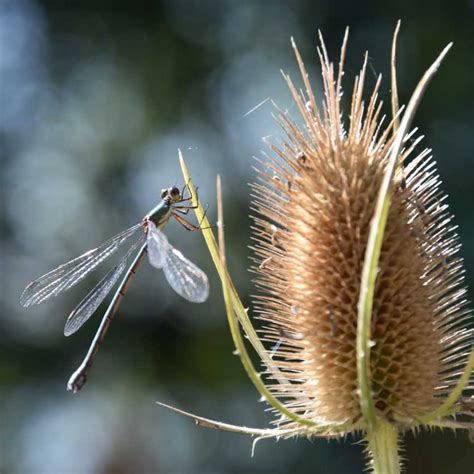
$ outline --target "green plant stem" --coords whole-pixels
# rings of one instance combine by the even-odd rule
[[[373,470],[374,474],[399,474],[401,461],[399,455],[399,445],[397,428],[387,422],[378,419],[376,423],[371,426],[367,433],[368,446],[372,456]]]

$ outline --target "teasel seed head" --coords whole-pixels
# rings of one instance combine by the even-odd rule
[[[269,388],[295,414],[319,424],[346,427],[346,433],[365,429],[357,378],[356,353],[357,314],[362,270],[371,221],[398,123],[397,117],[387,124],[381,116],[382,103],[378,99],[380,76],[366,102],[364,91],[367,57],[354,84],[349,114],[343,114],[341,105],[343,66],[346,44],[344,40],[337,75],[321,39],[319,54],[325,98],[322,108],[318,107],[299,53],[294,45],[306,92],[298,91],[289,77],[285,78],[304,122],[301,127],[285,113],[277,109],[277,119],[285,136],[279,143],[268,143],[271,150],[260,163],[258,182],[254,184],[254,271],[259,292],[255,299],[255,307],[264,323],[262,338],[268,342],[281,344],[273,355],[273,366],[268,367],[269,376],[278,381]],[[394,179],[392,198],[379,261],[372,312],[370,371],[372,394],[377,416],[389,422],[414,427],[417,419],[438,408],[456,383],[466,363],[473,340],[472,315],[468,308],[459,241],[430,149],[413,158],[415,148],[421,138],[410,137],[400,155]],[[283,416],[274,421],[280,429],[296,427],[297,423]],[[473,378],[467,388],[474,388]]]

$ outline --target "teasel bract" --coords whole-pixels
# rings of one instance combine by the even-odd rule
[[[219,256],[211,229],[203,231],[222,280],[228,316],[237,350],[252,381],[277,414],[273,428],[255,429],[229,425],[193,416],[197,423],[263,437],[339,437],[354,433],[366,437],[375,472],[400,472],[399,439],[403,431],[434,427],[473,430],[474,409],[472,368],[473,318],[468,306],[459,241],[430,149],[414,155],[421,138],[408,128],[425,89],[450,46],[446,48],[423,77],[404,111],[398,108],[394,62],[398,24],[392,50],[392,120],[382,119],[382,104],[379,100],[380,76],[370,94],[364,94],[367,56],[354,84],[349,114],[343,112],[341,103],[343,67],[347,43],[346,30],[337,71],[329,59],[321,34],[319,52],[325,100],[318,106],[300,54],[293,43],[305,90],[298,89],[287,75],[283,74],[302,118],[302,126],[277,108],[276,117],[282,131],[281,141],[267,142],[271,150],[259,160],[257,181],[253,186],[254,238],[254,270],[258,291],[253,308],[264,325],[257,335],[239,299],[225,266],[223,244]],[[257,374],[246,351],[237,320],[266,367],[263,374]],[[198,207],[198,218],[203,218],[202,207]],[[189,179],[183,159],[184,176]]]

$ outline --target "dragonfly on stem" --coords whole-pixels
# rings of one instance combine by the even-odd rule
[[[172,216],[188,230],[199,230],[201,226],[195,226],[183,217],[196,206],[190,205],[191,197],[183,197],[187,184],[181,192],[176,186],[162,190],[160,203],[145,216],[141,222],[119,233],[99,246],[60,266],[27,285],[20,297],[21,306],[27,307],[44,302],[51,297],[59,295],[81,281],[140,231],[139,237],[131,244],[123,257],[85,297],[70,314],[65,325],[64,334],[68,336],[74,333],[91,317],[114,286],[126,268],[128,259],[135,253],[134,259],[117,289],[104,315],[86,356],[82,363],[69,379],[67,389],[76,393],[85,383],[99,348],[134,275],[147,253],[150,265],[163,270],[166,278],[171,287],[181,296],[190,302],[201,303],[207,300],[209,292],[209,286],[206,274],[171,245],[162,231]]]

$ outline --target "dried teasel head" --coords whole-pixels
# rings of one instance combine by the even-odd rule
[[[254,241],[256,281],[259,291],[254,304],[264,324],[263,337],[266,341],[279,344],[268,372],[278,382],[269,386],[271,391],[293,413],[318,424],[343,427],[335,432],[344,433],[366,429],[362,414],[356,362],[356,337],[361,276],[371,221],[398,124],[397,116],[386,125],[381,117],[381,103],[378,98],[380,78],[365,102],[364,87],[367,57],[355,81],[349,113],[344,114],[341,105],[343,66],[346,45],[344,41],[337,75],[321,39],[320,56],[325,99],[322,109],[318,107],[299,53],[294,46],[306,92],[298,91],[289,77],[285,77],[303,120],[302,127],[279,110],[276,117],[285,135],[280,143],[270,143],[271,153],[267,154],[259,167],[259,181],[253,185],[255,218]],[[373,402],[378,418],[413,428],[423,416],[436,410],[452,391],[467,361],[473,340],[472,317],[467,304],[459,242],[430,150],[413,157],[419,139],[410,137],[400,153],[393,181],[391,204],[382,245],[374,294],[371,327],[370,378]],[[281,430],[296,427],[296,422],[284,416],[274,421]],[[472,378],[467,388],[474,388]]]
[[[343,67],[347,35],[344,39],[337,76],[321,39],[320,57],[325,97],[321,111],[317,106],[301,57],[294,45],[306,92],[298,92],[288,76],[284,76],[304,121],[301,126],[279,111],[277,117],[285,136],[279,143],[270,143],[272,154],[265,154],[254,189],[254,256],[259,292],[254,305],[264,323],[259,338],[226,268],[222,200],[218,178],[218,247],[203,208],[199,203],[181,153],[180,162],[209,251],[220,276],[231,335],[246,373],[265,401],[278,413],[274,428],[250,428],[208,419],[168,406],[202,426],[247,434],[261,438],[301,436],[338,437],[355,432],[362,434],[366,441],[375,473],[400,473],[399,432],[426,426],[474,431],[474,398],[466,391],[474,389],[473,317],[467,306],[458,240],[429,149],[413,157],[418,140],[408,135],[409,126],[423,93],[451,45],[447,46],[421,78],[399,122],[394,60],[398,22],[392,49],[392,122],[384,126],[378,96],[380,77],[365,105],[363,97],[367,58],[354,85],[347,128],[344,124],[341,104]],[[261,359],[268,377],[263,377],[255,370],[240,328]],[[264,348],[264,342],[275,344],[272,350]]]

